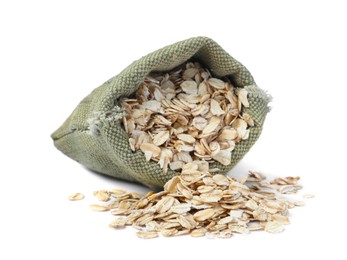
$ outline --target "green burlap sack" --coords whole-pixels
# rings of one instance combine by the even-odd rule
[[[268,105],[270,98],[265,92],[256,86],[253,78],[248,70],[239,62],[232,57],[215,42],[207,37],[196,37],[172,44],[149,54],[134,62],[119,74],[104,83],[85,98],[80,103],[60,128],[52,134],[55,146],[66,155],[94,171],[118,178],[141,183],[153,189],[161,188],[166,181],[180,173],[170,170],[164,175],[158,164],[152,161],[146,162],[142,151],[132,152],[129,145],[127,135],[122,126],[121,119],[124,112],[118,105],[117,101],[121,97],[129,96],[136,90],[146,75],[153,71],[167,71],[189,60],[198,61],[209,69],[215,78],[227,76],[237,87],[244,87],[248,92],[249,107],[243,111],[249,113],[254,120],[255,126],[250,128],[250,139],[238,143],[232,154],[232,164],[225,166],[217,162],[210,166],[220,168],[220,173],[226,173],[240,161],[256,141],[261,133],[263,124],[269,109]]]

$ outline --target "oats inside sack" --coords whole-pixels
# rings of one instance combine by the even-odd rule
[[[171,71],[163,73],[151,73],[143,81],[134,95],[119,101],[127,113],[123,118],[124,128],[129,137],[129,143],[132,151],[142,151],[147,161],[154,161],[158,163],[165,174],[170,169],[176,171],[181,171],[182,167],[188,163],[195,161],[203,163],[207,172],[209,169],[209,163],[215,161],[228,166],[231,162],[231,154],[236,145],[249,137],[250,127],[254,126],[254,122],[250,115],[243,112],[243,108],[249,106],[246,89],[236,88],[227,78],[219,79],[212,76],[208,69],[204,68],[197,62],[188,62]]]

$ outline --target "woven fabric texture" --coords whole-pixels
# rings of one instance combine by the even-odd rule
[[[132,63],[119,74],[107,81],[83,99],[59,129],[52,134],[55,146],[64,154],[94,171],[118,178],[141,183],[153,189],[161,189],[167,180],[180,173],[170,170],[165,175],[156,162],[146,162],[143,152],[132,152],[129,145],[127,136],[121,124],[123,112],[118,106],[118,100],[135,92],[139,85],[148,74],[153,71],[168,71],[187,61],[192,59],[200,62],[209,69],[214,77],[228,77],[238,87],[244,87],[248,92],[249,107],[244,109],[255,120],[255,126],[250,128],[250,138],[237,144],[232,154],[232,163],[226,167],[215,161],[211,166],[221,169],[218,173],[225,174],[241,160],[260,136],[266,115],[269,111],[268,104],[271,98],[264,91],[257,87],[251,74],[243,65],[232,57],[215,42],[211,39],[206,37],[196,37],[175,43],[153,52]]]

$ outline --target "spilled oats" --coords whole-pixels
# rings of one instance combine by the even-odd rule
[[[117,189],[106,191],[97,191],[93,194],[109,194],[109,199],[103,205],[91,204],[91,209],[95,211],[109,211],[116,217],[108,226],[117,229],[131,226],[138,230],[137,237],[145,239],[154,238],[160,235],[165,237],[189,234],[193,237],[222,238],[230,238],[234,234],[247,234],[253,231],[263,230],[270,233],[281,233],[290,222],[288,215],[289,210],[297,206],[303,206],[303,202],[287,199],[278,191],[279,187],[288,186],[296,187],[299,178],[288,177],[291,184],[285,183],[276,179],[270,182],[266,182],[266,177],[261,173],[250,170],[248,176],[239,181],[233,178],[219,174],[211,175],[200,161],[194,161],[183,165],[181,174],[170,179],[164,186],[164,190],[156,193],[150,192],[144,195]],[[293,192],[299,191],[294,187]]]

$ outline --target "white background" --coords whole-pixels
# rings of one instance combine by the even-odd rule
[[[0,259],[121,259],[171,259],[175,258],[196,259],[313,259],[320,257],[335,259],[346,259],[345,243],[346,227],[345,217],[346,193],[346,95],[346,7],[339,1],[134,1],[32,1],[0,1],[0,109],[1,113],[0,220]],[[109,228],[108,224],[113,218],[110,213],[90,212],[89,204],[96,202],[92,195],[93,190],[118,187],[140,192],[147,192],[145,187],[109,178],[90,172],[55,149],[49,135],[59,127],[80,101],[96,87],[119,72],[133,61],[163,46],[197,35],[209,36],[250,70],[259,86],[273,95],[272,110],[265,123],[265,127],[259,141],[229,175],[242,177],[250,169],[258,170],[273,176],[301,176],[304,189],[300,194],[314,193],[317,197],[306,201],[306,206],[292,210],[290,214],[292,224],[281,234],[273,235],[263,232],[255,232],[249,235],[236,235],[229,240],[183,237],[142,240],[137,238],[132,227],[119,231]],[[75,191],[86,194],[86,200],[71,203],[66,197]]]

